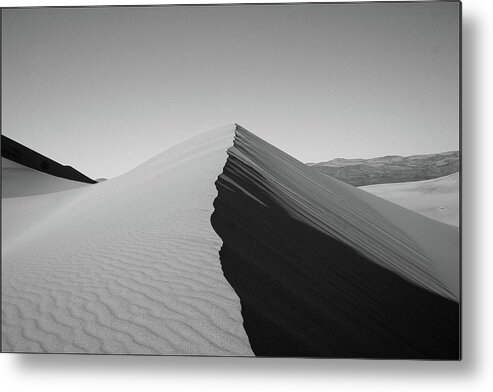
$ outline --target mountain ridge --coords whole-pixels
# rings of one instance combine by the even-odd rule
[[[395,183],[417,181],[432,179],[452,174],[459,171],[460,155],[460,151],[447,151],[442,153],[413,155],[409,156],[389,155],[380,157],[364,159],[356,158],[352,159],[338,158],[327,161],[315,163],[307,163],[307,165],[321,173],[338,179],[356,187],[370,185],[388,183]]]

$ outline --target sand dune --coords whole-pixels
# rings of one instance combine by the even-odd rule
[[[294,217],[311,226],[345,243],[363,254],[375,262],[399,274],[405,278],[429,290],[451,299],[457,300],[458,291],[458,230],[442,224],[436,231],[436,236],[442,239],[443,246],[452,249],[456,254],[452,261],[457,267],[443,275],[439,264],[446,261],[436,259],[422,249],[426,239],[411,238],[409,234],[415,232],[414,227],[426,231],[430,224],[429,219],[385,201],[374,204],[372,195],[327,176],[320,174],[239,126],[234,147],[229,150],[230,155],[240,161],[247,162],[254,174],[246,173],[258,177],[256,181],[270,192],[273,198]],[[408,217],[415,222],[412,226],[407,221]],[[394,212],[387,214],[387,206]]]
[[[28,196],[57,192],[87,186],[87,183],[69,180],[47,174],[39,171],[19,164],[2,157],[2,198],[6,198]]]
[[[235,140],[224,170],[216,184],[219,191],[212,220],[213,226],[224,241],[221,257],[224,273],[240,297],[246,329],[255,354],[269,356],[309,356],[387,358],[457,358],[459,354],[458,306],[457,301],[458,237],[455,228],[435,222],[331,178],[322,175],[238,126]],[[424,242],[430,239],[420,234],[432,231],[443,247],[450,247],[446,258]],[[390,206],[391,214],[385,209]]]
[[[210,225],[214,197],[218,194],[213,182],[221,172],[227,157],[226,150],[233,142],[232,126],[205,134],[173,148],[124,175],[92,186],[53,194],[53,198],[63,196],[58,206],[32,217],[32,221],[22,223],[23,231],[15,223],[15,213],[3,217],[3,230],[7,235],[2,246],[3,274],[3,346],[6,351],[171,354],[252,355],[242,323],[239,299],[223,276],[218,255],[222,242]],[[35,211],[54,202],[47,195],[16,198],[15,210],[27,209]],[[13,206],[4,205],[5,211]]]
[[[10,161],[49,175],[62,178],[69,180],[74,181],[92,184],[96,182],[70,166],[63,165],[27,147],[15,141],[4,135],[1,136],[1,149],[2,157]]]
[[[359,187],[368,192],[428,217],[447,224],[457,226],[459,225],[459,174],[455,173],[447,176],[434,179],[421,181],[389,184],[382,184]]]
[[[458,252],[458,229],[434,221],[313,170],[239,126],[232,125],[202,134],[165,152],[120,177],[84,187],[54,193],[4,199],[2,204],[4,241],[2,248],[3,272],[3,348],[10,351],[223,355],[307,356],[453,359],[459,357]]]

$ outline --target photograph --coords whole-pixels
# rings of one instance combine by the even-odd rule
[[[451,361],[462,360],[461,213],[461,46],[462,10],[460,1],[394,2],[156,5],[140,6],[2,7],[1,108],[2,201],[1,226],[1,352],[32,353],[223,357],[319,358]]]

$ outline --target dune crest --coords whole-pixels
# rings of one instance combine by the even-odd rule
[[[336,239],[350,246],[376,263],[395,272],[406,279],[428,290],[453,300],[458,299],[458,230],[442,224],[435,225],[430,224],[430,220],[386,201],[375,202],[372,195],[328,176],[321,174],[254,135],[238,125],[236,133],[235,144],[228,152],[235,160],[244,162],[250,171],[244,173],[244,177],[251,177],[295,218]],[[411,234],[418,230],[428,232],[431,225],[435,228],[435,239],[443,241],[442,245],[455,251],[455,258],[449,261],[438,258],[423,249],[429,241]],[[446,264],[446,273],[442,264]],[[237,170],[247,170],[243,167]]]
[[[211,226],[210,220],[217,191],[214,184],[227,159],[226,149],[233,144],[234,126],[227,126],[198,136],[170,149],[122,176],[90,186],[61,193],[65,198],[60,205],[24,224],[3,246],[3,346],[6,351],[220,355],[253,355],[243,327],[239,299],[223,275],[218,257],[222,242]],[[25,208],[36,210],[51,202],[55,194],[11,199],[17,210]],[[4,219],[4,231],[8,232],[14,223]]]
[[[319,173],[238,126],[225,168],[216,183],[218,191],[211,223],[223,240],[220,256],[225,276],[240,297],[245,327],[254,353],[260,356],[295,356],[308,357],[456,359],[460,356],[459,309],[455,294],[459,288],[453,268],[458,269],[458,235],[454,228],[431,220],[353,187]],[[452,250],[441,253],[435,241]]]

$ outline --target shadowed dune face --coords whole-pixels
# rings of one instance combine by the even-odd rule
[[[458,297],[458,232],[456,228],[436,222],[332,178],[318,173],[299,161],[242,128],[238,125],[234,145],[228,152],[252,170],[240,174],[248,178],[262,189],[294,218],[342,242],[379,265],[430,291],[456,301]],[[430,238],[440,245],[439,247],[430,246]]]
[[[2,136],[1,151],[2,157],[19,164],[43,173],[73,181],[92,184],[97,183],[72,167],[63,165],[45,156],[40,154],[17,142],[3,135]]]
[[[238,158],[231,150],[223,172],[215,183],[219,193],[214,202],[214,212],[211,219],[212,225],[223,241],[220,256],[224,275],[240,297],[245,328],[255,355],[262,356],[281,356],[457,359],[459,355],[459,304],[415,285],[371,261],[336,239],[293,217],[272,194],[269,181],[259,173],[254,162]],[[235,147],[241,149],[236,138]]]

